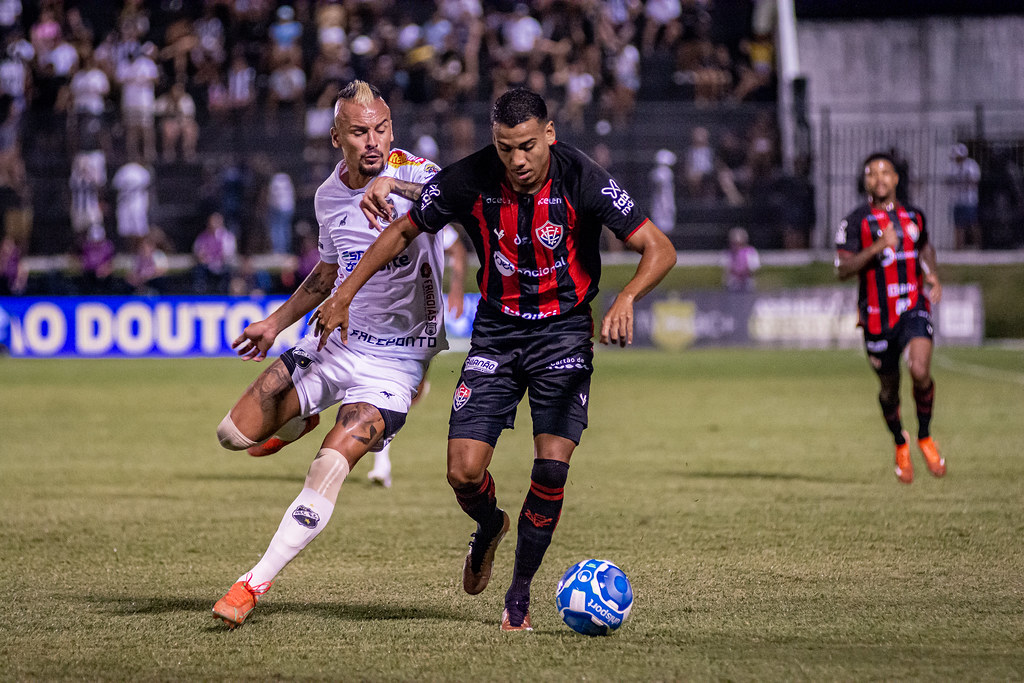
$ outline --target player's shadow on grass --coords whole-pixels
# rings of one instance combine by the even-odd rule
[[[181,476],[176,477],[181,480],[214,482],[221,481],[239,482],[244,481],[281,482],[286,482],[290,483],[303,481],[305,474],[297,475],[272,474],[268,473],[254,473],[242,474],[232,473],[218,474],[213,473],[197,475]]]
[[[305,614],[346,621],[408,620],[429,619],[451,621],[474,621],[465,612],[431,607],[392,605],[377,603],[275,601],[260,602],[258,611],[261,615],[288,614]],[[85,599],[103,612],[112,616],[142,616],[175,613],[187,613],[210,615],[214,599],[153,597],[149,598],[140,598],[121,596],[90,596]]]

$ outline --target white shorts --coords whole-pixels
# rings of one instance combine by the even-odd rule
[[[381,409],[403,414],[408,413],[412,400],[429,364],[428,360],[384,358],[359,352],[339,342],[337,335],[331,335],[323,351],[317,351],[318,336],[308,335],[282,356],[290,354],[293,365],[291,376],[300,402],[301,416],[307,416],[322,412],[337,403],[349,404],[364,402]],[[372,450],[377,451],[390,441],[397,429],[393,429]]]

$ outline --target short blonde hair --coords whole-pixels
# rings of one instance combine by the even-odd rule
[[[367,106],[372,104],[375,99],[383,99],[379,90],[374,86],[362,80],[353,80],[338,92],[334,108],[334,113],[336,117],[343,101],[352,101],[360,105]]]

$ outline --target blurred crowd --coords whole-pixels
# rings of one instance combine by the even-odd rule
[[[195,272],[193,287],[227,293],[234,278],[245,277],[244,256],[269,252],[298,258],[309,234],[313,191],[335,162],[328,140],[337,88],[354,77],[377,84],[394,110],[406,112],[410,130],[401,135],[406,146],[446,164],[484,143],[486,104],[511,85],[527,85],[546,96],[560,131],[589,137],[595,120],[599,136],[632,125],[638,99],[680,99],[703,106],[774,99],[774,0],[375,0],[172,0],[99,3],[70,0],[0,0],[0,202],[5,224],[4,258],[12,263],[32,249],[32,220],[64,214],[70,230],[69,248],[80,256],[83,289],[103,289],[108,249],[153,264],[139,270],[159,273],[164,253],[190,250],[200,262],[213,250],[223,262]],[[774,123],[770,120],[741,131],[693,129],[690,147],[678,150],[684,169],[680,189],[694,198],[718,197],[739,205],[758,183],[760,165],[777,165]],[[161,190],[194,205],[190,231],[154,218],[154,202]],[[44,200],[29,176],[63,173],[62,213],[53,207],[56,191]],[[221,223],[231,242],[212,250],[203,246],[211,222]],[[136,291],[159,288],[161,276],[132,275],[121,284]],[[291,154],[280,155],[253,140],[286,146]],[[25,278],[4,279],[13,291]]]

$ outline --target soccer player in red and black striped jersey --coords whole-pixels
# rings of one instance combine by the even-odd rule
[[[463,569],[463,589],[472,595],[483,591],[489,580],[496,547],[510,526],[508,515],[496,505],[495,483],[488,469],[500,431],[513,427],[516,408],[528,390],[534,437],[534,458],[530,486],[519,516],[515,565],[502,616],[502,630],[530,630],[530,585],[559,521],[570,458],[586,426],[592,368],[594,324],[589,304],[597,294],[600,275],[599,237],[604,225],[641,256],[637,271],[602,319],[600,341],[624,346],[633,340],[633,302],[654,288],[676,263],[672,243],[649,219],[623,187],[586,155],[558,140],[542,96],[518,87],[497,98],[491,113],[493,144],[447,167],[422,187],[417,205],[383,231],[355,269],[316,315],[325,339],[335,327],[346,333],[349,302],[369,276],[401,252],[420,232],[435,233],[448,223],[459,222],[472,240],[481,264],[477,277],[482,299],[474,322],[471,348],[455,391],[450,420],[446,474],[462,509],[478,524]],[[386,217],[385,200],[393,182],[385,180],[368,189],[362,205],[369,218]]]
[[[895,473],[900,482],[912,483],[913,475],[908,435],[903,429],[900,414],[900,356],[906,350],[918,420],[918,443],[930,472],[937,477],[945,475],[946,465],[929,433],[936,384],[929,371],[934,340],[929,306],[941,299],[941,284],[937,275],[935,249],[929,241],[924,214],[917,207],[900,205],[895,195],[899,179],[894,159],[886,153],[874,153],[863,164],[863,186],[870,201],[852,211],[840,224],[835,235],[837,274],[841,280],[857,275],[859,279],[859,324],[863,331],[868,358],[880,381],[879,401],[884,419],[896,442]]]

